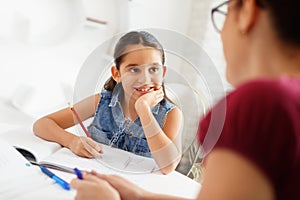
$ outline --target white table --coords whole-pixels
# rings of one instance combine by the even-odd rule
[[[195,198],[197,195],[200,188],[200,184],[181,174],[175,171],[167,175],[163,175],[154,173],[143,174],[139,175],[125,174],[124,177],[132,181],[136,184],[145,189],[157,193],[168,194],[182,197],[191,198]],[[74,190],[66,191],[61,188],[56,184],[53,183],[50,178],[49,185],[48,183],[38,190],[32,191],[21,195],[17,195],[17,199],[73,199],[76,193]],[[55,173],[67,181],[71,181],[76,175],[69,174],[62,172],[54,170]],[[14,126],[8,124],[0,123],[0,136],[7,130],[14,128]],[[40,172],[38,167],[33,166],[31,167],[36,167],[38,172],[42,176],[46,176]],[[13,180],[7,184],[13,184],[17,180]]]

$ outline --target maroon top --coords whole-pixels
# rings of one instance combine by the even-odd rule
[[[300,79],[293,79],[284,77],[279,79],[262,79],[246,83],[236,89],[219,102],[205,117],[201,122],[198,131],[199,140],[203,147],[205,154],[208,154],[212,147],[215,149],[221,147],[230,149],[242,155],[251,161],[262,170],[272,183],[278,200],[300,200],[300,96]]]

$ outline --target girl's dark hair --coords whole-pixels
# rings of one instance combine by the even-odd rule
[[[300,17],[299,13],[300,5],[300,1],[298,0],[256,0],[257,4],[260,8],[265,9],[269,12],[271,19],[272,24],[278,35],[282,40],[292,45],[300,47]]]
[[[146,47],[151,47],[157,50],[161,53],[162,59],[162,64],[166,63],[165,62],[165,54],[162,46],[156,38],[151,34],[145,31],[131,31],[133,32],[129,32],[120,38],[118,42],[115,47],[114,54],[114,61],[117,69],[119,70],[122,59],[130,50],[128,51],[127,47],[130,45],[139,45],[139,44]],[[107,81],[104,86],[104,89],[111,91],[113,91],[114,88],[116,84],[116,80],[115,82],[111,76]]]

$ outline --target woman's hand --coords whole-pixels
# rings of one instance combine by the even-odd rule
[[[142,199],[142,197],[144,197],[148,194],[150,194],[150,192],[146,191],[129,181],[120,176],[116,175],[109,175],[99,174],[94,171],[92,171],[91,174],[109,183],[112,187],[118,191],[120,196],[122,200],[129,200]]]
[[[90,138],[82,136],[75,136],[68,146],[69,149],[74,153],[79,156],[86,157],[90,158],[98,156],[103,153],[102,149],[102,145],[99,143]]]
[[[148,93],[144,94],[137,99],[135,103],[135,109],[137,110],[141,108],[141,107],[146,105],[147,106],[150,108],[153,107],[161,101],[163,100],[164,96],[163,88],[161,86],[160,88]]]
[[[83,173],[83,180],[77,179],[73,179],[70,184],[71,187],[77,190],[77,193],[75,199],[78,200],[96,200],[100,199],[111,200],[119,200],[121,199],[119,194],[117,190],[112,187],[107,181],[103,180],[92,174]]]

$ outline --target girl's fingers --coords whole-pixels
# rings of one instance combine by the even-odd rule
[[[81,141],[83,145],[83,146],[89,153],[92,157],[95,157],[100,155],[101,152],[102,154],[102,147],[99,143],[99,146],[98,148],[97,146],[97,150],[95,147],[96,146],[95,144],[96,142],[89,138],[85,137],[81,137]],[[101,148],[98,152],[99,147],[101,147],[100,148]],[[93,144],[94,146],[92,146]]]
[[[87,138],[86,142],[98,152],[102,152],[102,145],[99,143],[90,138]]]
[[[88,153],[92,156],[90,157],[96,157],[100,155],[100,153],[94,149],[94,148],[89,145],[90,144],[85,143],[84,146],[87,152],[90,152]]]
[[[93,158],[94,157],[92,153],[90,152],[85,148],[83,148],[81,152],[83,156],[89,158]]]

